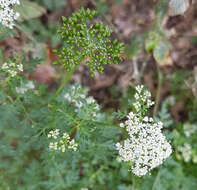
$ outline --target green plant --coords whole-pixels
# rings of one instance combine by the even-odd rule
[[[82,8],[77,12],[72,14],[72,16],[68,18],[62,17],[63,24],[61,28],[58,32],[61,36],[65,43],[64,47],[62,47],[60,51],[55,49],[55,51],[58,55],[59,59],[57,61],[64,65],[67,70],[70,71],[75,70],[78,65],[84,61],[89,68],[92,73],[97,71],[101,73],[103,70],[103,66],[107,64],[114,63],[116,64],[122,60],[121,55],[120,55],[123,51],[123,44],[119,43],[115,40],[111,41],[109,38],[112,32],[113,31],[106,26],[104,26],[102,22],[92,22],[93,18],[97,15],[97,11],[90,11],[89,9],[85,10]]]
[[[42,22],[36,18],[42,15],[47,10],[34,2],[21,0],[22,5],[16,8],[21,14],[20,24],[16,24],[17,30],[1,29],[1,38],[5,40],[8,35],[17,36],[22,31],[28,42],[24,48],[38,47],[42,43],[49,41],[48,45],[61,46],[55,51],[59,57],[57,61],[66,67],[67,72],[58,89],[55,82],[49,85],[40,83],[30,78],[37,65],[50,60],[40,54],[39,58],[32,58],[36,55],[30,51],[25,52],[19,56],[4,57],[4,52],[0,50],[0,176],[0,190],[106,190],[110,189],[125,190],[196,190],[197,164],[196,128],[197,116],[197,102],[183,81],[192,73],[187,71],[177,72],[166,78],[170,79],[169,96],[166,100],[161,102],[161,107],[158,100],[154,113],[155,117],[149,117],[152,113],[149,109],[153,103],[150,99],[151,94],[141,86],[128,88],[123,97],[119,96],[119,86],[115,86],[111,91],[115,100],[121,100],[119,111],[112,114],[107,112],[89,93],[88,88],[78,84],[69,84],[71,78],[78,65],[85,62],[92,73],[101,72],[106,64],[117,63],[122,60],[123,44],[111,39],[112,31],[94,18],[99,14],[95,11],[81,9],[68,18],[62,17],[62,26],[59,31],[62,42],[54,34],[59,24],[50,23],[44,26]],[[168,1],[160,0],[155,9],[157,18],[152,29],[143,35],[135,35],[132,41],[133,46],[128,49],[128,57],[136,56],[144,47],[147,53],[152,53],[157,62],[163,61],[167,55],[170,46],[165,37],[166,32],[160,25],[168,6]],[[176,107],[176,101],[184,102],[184,114],[187,113],[182,123],[175,121],[170,112],[171,108]],[[58,9],[65,3],[62,1],[56,4],[50,0],[38,1],[50,10]],[[97,3],[104,6],[107,1],[102,1]],[[171,153],[170,143],[172,147],[172,155],[163,162]],[[160,93],[156,94],[156,100],[160,99]],[[150,171],[152,175],[145,175]],[[177,113],[182,116],[182,112]],[[37,10],[36,12],[28,10]]]

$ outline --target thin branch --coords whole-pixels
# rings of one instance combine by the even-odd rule
[[[153,112],[153,116],[156,116],[158,109],[160,101],[161,95],[161,91],[163,78],[162,73],[159,67],[158,63],[156,63],[158,76],[158,84],[156,96],[155,104]]]

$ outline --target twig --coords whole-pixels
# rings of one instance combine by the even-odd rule
[[[163,79],[162,73],[159,67],[158,63],[156,63],[158,75],[158,86],[156,96],[155,104],[153,112],[153,116],[156,116],[158,109],[160,101],[161,92],[162,84],[162,77]]]

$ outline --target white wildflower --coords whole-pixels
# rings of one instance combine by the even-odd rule
[[[177,149],[181,154],[183,159],[185,162],[189,162],[191,160],[192,152],[192,148],[190,144],[186,143],[184,143],[183,146],[178,146]]]
[[[175,97],[173,96],[168,96],[165,100],[166,103],[171,106],[174,106],[175,102]]]
[[[19,71],[23,72],[23,65],[22,64],[18,64],[17,67]]]
[[[123,128],[124,126],[124,124],[122,123],[120,123],[120,127]]]
[[[55,129],[57,130],[51,130],[48,135],[48,138],[52,138],[57,139],[57,138],[59,134],[59,129]]]
[[[25,85],[22,85],[22,87],[16,87],[16,92],[19,94],[23,94],[27,91],[31,89],[34,89],[35,87],[34,83],[32,81],[28,81]]]
[[[135,102],[134,104],[133,104],[137,112],[140,112],[141,111],[141,107],[142,105],[146,105],[148,109],[150,107],[154,104],[154,102],[150,100],[151,94],[149,91],[145,90],[144,89],[143,85],[139,85],[135,87],[136,91],[136,92],[134,96],[136,101]]]
[[[9,69],[8,63],[5,62],[2,66],[2,70],[6,70]]]
[[[95,99],[91,96],[90,96],[86,98],[87,104],[90,104],[95,103]]]
[[[35,87],[34,83],[32,81],[28,81],[28,83],[24,86],[29,89],[34,89]]]
[[[57,147],[58,143],[56,142],[50,142],[49,147],[49,149],[56,150],[58,149],[58,145]]]
[[[20,15],[19,14],[19,13],[14,11],[13,8],[14,5],[19,5],[20,3],[20,1],[18,0],[0,0],[0,23],[5,26],[11,29],[12,29],[14,25],[14,21],[17,20]]]
[[[67,92],[64,96],[64,97],[69,103],[71,101],[71,97]]]
[[[87,98],[86,97],[85,94],[80,94],[79,96],[83,99]]]
[[[145,105],[148,107],[154,103],[148,98],[152,97],[148,91],[144,91],[143,86],[137,86],[136,89],[136,96],[135,94],[136,100],[135,107],[137,114],[131,112],[129,113],[125,122],[120,124],[120,127],[125,127],[129,135],[128,139],[124,140],[123,144],[119,143],[116,144],[116,148],[119,152],[119,156],[117,159],[120,161],[131,162],[132,164],[131,170],[134,174],[138,176],[142,176],[146,175],[149,171],[163,163],[166,158],[169,157],[172,152],[171,146],[166,139],[161,130],[163,126],[163,122],[154,122],[153,118],[146,116],[142,118],[140,114],[141,110],[141,105]],[[136,101],[139,101],[141,104],[140,104]]]
[[[66,133],[64,133],[62,138],[68,141],[70,140],[70,136]]]
[[[163,160],[170,156],[172,152],[171,146],[170,145],[161,131],[162,127],[162,123],[160,122],[156,123],[148,121],[150,120],[147,116],[143,121],[139,121],[138,117],[134,114],[132,112],[128,115],[128,119],[125,123],[126,129],[130,137],[124,141],[123,146],[119,143],[116,144],[116,147],[119,152],[120,158],[123,161],[128,162],[126,161],[131,161],[133,164],[132,169],[131,167],[133,173],[138,176],[142,176],[144,175],[152,169],[163,163]]]
[[[54,130],[52,130],[47,134],[48,138],[52,138],[56,140],[54,142],[50,142],[49,145],[49,149],[52,150],[60,150],[61,152],[65,152],[66,150],[66,148],[71,149],[74,151],[77,151],[78,144],[76,143],[74,139],[70,140],[70,136],[66,133],[62,133],[64,134],[61,136],[60,135],[60,130],[58,129]]]
[[[81,190],[88,190],[88,188],[81,188]]]
[[[71,91],[66,93],[65,93],[64,97],[68,102],[73,104],[75,107],[75,112],[79,112],[82,109],[88,106],[91,106],[92,112],[91,111],[91,116],[96,117],[99,110],[100,109],[98,104],[97,104],[95,99],[91,96],[88,97],[86,94],[87,92],[84,91],[80,86],[76,87],[75,86],[71,86]]]
[[[17,73],[21,71],[22,73],[23,69],[23,65],[22,64],[18,64],[11,62],[13,63],[9,63],[5,62],[2,66],[1,68],[2,70],[3,71],[9,75],[9,76],[14,77],[18,74]]]
[[[194,134],[195,134],[195,133],[197,130],[197,126],[193,124],[187,123],[186,122],[183,126],[185,136],[188,137],[189,137]]]
[[[24,94],[26,91],[26,89],[24,88],[16,87],[16,92],[19,94]]]
[[[84,104],[80,101],[75,101],[75,105],[77,108],[81,108],[83,105]]]
[[[77,150],[78,144],[74,142],[76,141],[73,139],[69,142],[69,144],[68,148],[71,149],[73,149],[75,152]]]

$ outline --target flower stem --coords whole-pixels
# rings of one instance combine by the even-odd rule
[[[157,65],[158,79],[158,85],[156,97],[155,104],[153,112],[153,116],[156,116],[158,109],[160,100],[161,92],[162,84],[163,76],[158,64],[157,62],[156,67]]]
[[[74,72],[76,71],[77,67],[76,65],[71,71],[66,73],[62,81],[60,86],[57,90],[52,97],[52,99],[56,97],[57,97],[57,96],[66,85],[70,80]]]
[[[152,187],[152,190],[155,190],[156,188],[156,186],[159,180],[160,176],[160,170],[159,170],[156,177]]]

